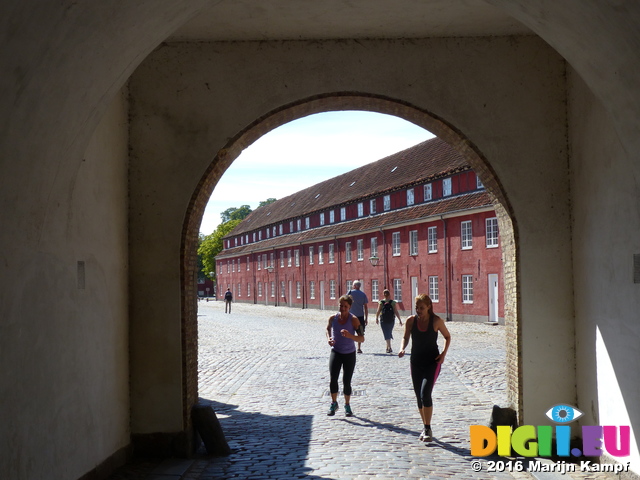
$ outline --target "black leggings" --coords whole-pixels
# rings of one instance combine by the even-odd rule
[[[419,410],[424,407],[433,407],[432,396],[432,391],[440,371],[441,364],[436,362],[428,362],[430,363],[420,365],[411,363],[411,374],[414,390],[416,397]]]
[[[356,351],[344,355],[332,349],[329,360],[330,378],[330,394],[339,393],[338,378],[342,367],[343,370],[343,394],[349,397],[352,393],[351,380],[354,372],[356,361]]]

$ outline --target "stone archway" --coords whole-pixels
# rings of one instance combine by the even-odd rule
[[[511,207],[498,178],[488,161],[462,133],[434,114],[398,100],[374,95],[365,95],[352,92],[339,92],[330,94],[314,96],[272,111],[257,120],[240,132],[219,151],[202,177],[193,195],[186,214],[182,235],[181,252],[183,371],[183,384],[186,425],[190,425],[190,407],[198,402],[197,299],[197,248],[200,223],[207,203],[217,183],[225,171],[246,147],[273,129],[304,116],[330,111],[349,110],[362,110],[397,116],[428,130],[449,143],[467,159],[493,197],[501,235],[504,263],[505,323],[507,327],[507,368],[506,377],[509,402],[521,415],[522,408],[521,385],[520,323],[518,319],[517,248],[517,230]]]

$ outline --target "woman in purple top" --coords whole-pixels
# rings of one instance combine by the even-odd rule
[[[341,368],[343,372],[343,390],[345,401],[345,416],[353,416],[350,404],[350,397],[352,392],[351,381],[355,367],[356,359],[356,351],[355,342],[364,342],[364,336],[362,332],[362,327],[358,318],[350,313],[350,309],[353,302],[352,296],[344,295],[339,300],[339,313],[330,317],[326,328],[328,343],[332,348],[329,362],[330,374],[330,391],[332,402],[327,415],[333,416],[338,408],[337,396],[339,391],[338,380]]]

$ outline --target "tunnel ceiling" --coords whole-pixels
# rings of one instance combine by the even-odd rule
[[[267,0],[257,2],[250,0],[222,0],[203,10],[175,32],[167,41],[197,41],[303,39],[450,37],[463,36],[514,35],[533,34],[529,29],[500,10],[480,0],[455,1],[451,0],[396,0],[392,2],[385,0]]]

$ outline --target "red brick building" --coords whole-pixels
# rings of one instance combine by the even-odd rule
[[[369,309],[375,311],[384,289],[389,289],[404,315],[413,311],[413,298],[420,293],[428,293],[433,300],[435,313],[450,320],[503,322],[502,258],[497,220],[490,197],[466,161],[444,141],[434,138],[413,147],[300,191],[254,211],[223,240],[223,252],[216,258],[218,288],[232,288],[235,301],[302,308],[336,309],[337,299],[349,290],[352,282],[358,278],[370,300]]]

